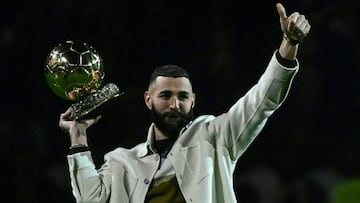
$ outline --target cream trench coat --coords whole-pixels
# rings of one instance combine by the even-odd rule
[[[182,130],[181,134],[171,150],[167,157],[171,162],[175,170],[178,183],[186,202],[203,203],[237,203],[233,187],[233,174],[236,163],[239,158],[262,129],[268,118],[281,104],[287,95],[292,80],[298,69],[298,65],[292,69],[281,66],[277,60],[274,53],[266,70],[256,85],[251,88],[247,93],[234,104],[228,112],[216,117],[210,115],[200,116]],[[160,164],[160,156],[152,151],[153,124],[149,130],[147,141],[138,145],[131,149],[119,148],[106,154],[104,163],[100,169],[96,170],[89,151],[68,155],[68,162],[74,198],[79,202],[94,203],[139,203],[143,203],[151,182]]]

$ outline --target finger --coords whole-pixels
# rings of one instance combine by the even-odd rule
[[[60,115],[58,126],[62,128],[64,125],[65,120],[66,122],[66,118],[71,114],[67,112],[67,111],[61,114]]]
[[[307,34],[308,34],[311,28],[310,24],[307,24],[304,30],[304,33]]]
[[[69,107],[65,112],[60,115],[60,119],[62,120],[66,120],[71,114],[73,110],[72,107]]]
[[[70,127],[69,128],[70,124],[70,121],[65,121],[67,120],[60,119],[58,125],[62,131],[67,132],[68,132],[68,131]]]
[[[304,32],[307,25],[308,25],[308,21],[306,20],[305,20],[301,22],[302,23],[298,25],[298,28]]]
[[[288,22],[294,23],[295,24],[297,22],[300,15],[298,12],[295,12],[293,13],[287,18]]]
[[[99,115],[95,118],[95,120],[94,124],[98,122],[102,117],[103,116]]]
[[[287,19],[288,23],[288,31],[291,32],[294,30],[296,23],[298,16],[299,18],[299,13],[297,12],[292,13]]]
[[[295,25],[296,23],[296,27],[300,28],[301,26],[305,21],[305,16],[303,15],[299,15],[296,20]]]
[[[83,122],[85,123],[87,127],[89,127],[94,124],[98,122],[100,120],[101,116],[101,115],[97,116],[96,118],[84,120]]]
[[[284,7],[281,3],[277,3],[276,6],[277,10],[279,15],[282,20],[286,20],[287,17],[286,12]]]

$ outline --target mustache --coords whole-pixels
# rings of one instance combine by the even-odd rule
[[[171,110],[171,111],[163,113],[163,116],[166,117],[181,117],[185,116],[185,114],[181,112],[175,110]]]

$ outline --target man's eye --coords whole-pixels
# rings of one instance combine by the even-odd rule
[[[179,98],[181,100],[185,100],[189,98],[188,95],[180,95]]]
[[[169,94],[163,94],[161,95],[160,96],[160,97],[166,99],[168,99],[172,96]]]

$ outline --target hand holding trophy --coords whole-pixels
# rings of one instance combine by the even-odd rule
[[[119,92],[119,88],[114,83],[108,83],[102,86],[103,81],[105,76],[102,59],[94,48],[86,42],[78,41],[66,41],[53,48],[47,58],[45,64],[44,72],[46,80],[50,88],[55,94],[63,99],[74,102],[71,106],[73,110],[68,119],[73,120],[79,119],[109,100],[123,94]]]

